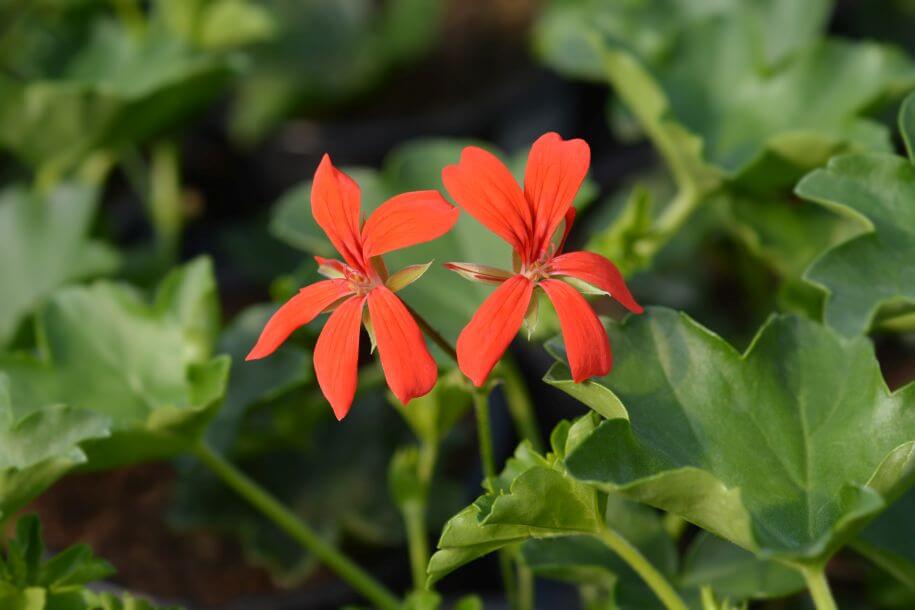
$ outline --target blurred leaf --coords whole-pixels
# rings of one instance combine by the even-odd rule
[[[87,287],[65,288],[55,293],[36,317],[37,355],[0,356],[0,370],[8,375],[15,418],[22,418],[49,404],[61,403],[111,418],[112,437],[85,443],[89,469],[106,468],[129,463],[173,457],[198,440],[218,406],[225,390],[229,361],[224,357],[207,360],[211,348],[205,344],[203,329],[213,329],[215,288],[209,260],[199,259],[173,272],[162,284],[158,298],[151,306],[124,285],[100,282]]]
[[[915,512],[915,487],[907,492],[867,527],[851,544],[854,549],[872,561],[912,591],[915,591],[915,547],[911,544],[915,536],[915,521],[911,518]]]
[[[864,338],[846,340],[822,326],[799,317],[775,316],[762,328],[745,355],[738,354],[729,344],[680,313],[656,308],[608,329],[618,357],[613,373],[606,377],[574,385],[563,362],[554,366],[546,380],[610,418],[572,450],[565,463],[573,476],[673,513],[760,555],[807,565],[822,564],[911,483],[915,472],[911,457],[915,439],[915,420],[912,416],[915,385],[889,394],[869,342]]]
[[[162,20],[170,32],[177,34],[185,41],[195,46],[205,49],[229,49],[270,39],[274,34],[277,27],[273,14],[260,4],[246,0],[157,0],[156,5],[156,16]]]
[[[905,305],[908,312],[915,311],[915,215],[915,151],[910,159],[887,155],[853,155],[834,158],[827,167],[808,174],[796,189],[800,196],[853,219],[865,227],[865,232],[825,252],[806,272],[805,278],[829,291],[825,306],[825,321],[840,332],[850,336],[866,332],[874,322],[882,306]],[[907,142],[915,141],[915,125],[910,117],[915,115],[915,95],[911,95],[904,104],[899,123]]]
[[[35,515],[20,517],[17,523],[15,537],[7,542],[5,558],[0,554],[0,607],[12,610],[91,610],[83,602],[83,590],[86,585],[112,575],[115,570],[109,563],[95,557],[90,549],[84,545],[72,546],[46,561],[40,522]]]
[[[411,438],[400,418],[385,404],[378,380],[369,377],[375,370],[369,366],[363,370],[357,399],[343,426],[337,422],[322,395],[315,389],[282,392],[279,396],[264,401],[247,411],[230,446],[232,458],[242,469],[310,524],[325,540],[337,546],[352,539],[373,546],[390,546],[402,541],[402,524],[387,489],[387,468],[393,452]],[[274,580],[282,586],[295,586],[313,572],[315,559],[277,527],[233,493],[216,476],[196,463],[187,463],[180,479],[170,517],[178,527],[217,530],[238,538],[248,561],[269,570]]]
[[[8,388],[9,381],[6,375],[0,374],[0,523],[48,487],[71,468],[86,462],[86,456],[78,445],[87,440],[107,437],[109,433],[109,421],[106,417],[87,411],[83,411],[59,404],[43,406],[17,418],[15,413],[21,411],[11,404]]]
[[[112,21],[98,18],[90,40],[69,60],[64,72],[23,81],[0,77],[0,147],[7,148],[26,163],[58,174],[69,169],[94,150],[116,150],[123,146],[137,144],[171,127],[212,100],[229,81],[233,69],[225,58],[195,51],[153,24],[146,36],[138,37]]]
[[[89,186],[70,183],[63,184],[46,196],[35,195],[20,187],[12,187],[0,192],[0,282],[4,287],[4,295],[0,302],[0,347],[9,342],[23,318],[32,312],[53,290],[67,283],[112,271],[119,262],[116,253],[102,243],[90,240],[88,236],[98,203],[98,191]]]
[[[823,33],[832,3],[825,1],[771,0],[764,2],[670,0],[603,3],[596,0],[556,0],[539,20],[535,32],[536,45],[544,60],[562,73],[609,82],[661,154],[679,187],[679,194],[666,209],[655,205],[657,216],[646,230],[645,221],[635,224],[644,207],[622,214],[620,227],[613,226],[593,245],[621,260],[627,269],[643,268],[713,189],[696,189],[691,180],[699,161],[723,172],[726,179],[719,185],[732,212],[722,218],[725,227],[773,270],[794,280],[815,256],[814,246],[831,247],[846,235],[850,224],[788,202],[788,191],[804,173],[824,163],[832,155],[849,150],[890,150],[890,137],[885,128],[865,115],[915,86],[915,66],[901,51],[879,44],[825,39]],[[773,213],[788,221],[789,233],[817,236],[811,245],[772,237]],[[671,129],[690,137],[693,163],[672,142]]]
[[[442,442],[453,427],[468,410],[471,404],[471,389],[458,369],[454,368],[440,374],[437,384],[427,395],[413,399],[407,407],[395,399],[391,400],[416,435],[423,441],[432,446],[437,446]]]
[[[691,544],[684,561],[681,583],[683,587],[699,589],[704,586],[711,587],[718,595],[735,600],[761,599],[786,596],[805,589],[805,582],[799,572],[776,562],[762,560],[745,550],[703,531]]]
[[[231,130],[236,137],[245,142],[253,142],[263,137],[282,120],[300,113],[341,103],[377,87],[391,70],[400,64],[415,60],[435,42],[444,9],[444,0],[390,0],[380,3],[369,0],[311,0],[307,2],[268,0],[265,4],[278,26],[271,39],[258,47],[253,56],[253,66],[242,81],[231,117]]]
[[[239,428],[249,410],[287,395],[294,390],[302,390],[313,378],[310,351],[289,340],[267,359],[247,362],[244,358],[256,342],[267,321],[277,309],[274,305],[256,305],[243,309],[222,333],[216,345],[216,352],[230,357],[233,364],[223,405],[207,430],[208,441],[221,452],[227,452],[237,439]]]
[[[87,606],[84,610],[181,610],[176,606],[160,606],[141,598],[128,594],[122,596],[118,596],[111,593],[98,593],[90,591],[85,591],[84,596]],[[56,610],[51,607],[46,610]],[[63,608],[59,610],[68,610]]]

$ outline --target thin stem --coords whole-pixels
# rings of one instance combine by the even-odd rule
[[[667,610],[687,610],[687,606],[669,582],[641,553],[636,547],[610,527],[604,526],[594,535],[630,566],[643,580],[661,601]]]
[[[194,454],[226,484],[260,511],[275,524],[342,578],[380,610],[399,610],[401,605],[398,599],[391,592],[342,553],[319,537],[312,529],[271,495],[234,466],[201,441],[194,449]]]
[[[426,335],[432,341],[455,362],[457,362],[457,354],[455,349],[447,339],[446,339],[437,331],[414,309],[409,305],[405,303],[408,310],[414,318],[421,329]]]
[[[517,364],[510,354],[506,353],[499,365],[497,371],[504,381],[503,390],[510,413],[520,436],[530,442],[536,451],[541,452],[543,449],[540,431],[537,421],[534,415],[533,402],[519,371]]]
[[[413,586],[416,591],[422,591],[427,589],[427,569],[430,557],[426,517],[428,509],[428,491],[431,484],[438,453],[438,443],[423,442],[420,448],[419,459],[419,476],[423,489],[421,498],[403,507],[403,512],[406,529],[409,556],[413,581]]]
[[[831,590],[822,567],[805,567],[798,568],[804,577],[815,606],[816,610],[837,610],[837,606],[832,594]]]
[[[160,141],[153,146],[151,154],[151,162],[149,182],[149,208],[151,221],[153,225],[161,254],[169,261],[177,255],[183,218],[181,194],[180,164],[178,147],[172,141]]]
[[[496,470],[493,447],[489,407],[489,396],[484,390],[474,389],[473,398],[474,409],[477,425],[479,448],[484,478],[488,482],[496,476]],[[520,610],[518,595],[518,589],[512,565],[512,558],[508,549],[502,548],[498,553],[501,574],[509,605],[514,610]]]
[[[414,590],[419,591],[425,590],[427,577],[426,572],[429,561],[429,549],[425,516],[427,508],[426,501],[411,503],[403,507],[402,511],[404,516],[413,584]]]
[[[517,566],[518,580],[518,594],[517,598],[519,610],[534,610],[534,578],[532,570],[525,564],[518,562]]]
[[[473,401],[475,414],[477,421],[477,426],[479,449],[484,476],[487,481],[496,476],[496,471],[493,448],[489,407],[489,395],[483,391],[476,389],[473,393]]]

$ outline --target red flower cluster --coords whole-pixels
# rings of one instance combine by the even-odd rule
[[[558,313],[574,381],[609,373],[612,361],[607,333],[584,297],[562,278],[574,278],[610,295],[634,313],[642,313],[617,269],[607,258],[588,252],[561,253],[574,218],[573,202],[591,162],[589,148],[583,140],[563,141],[556,133],[548,133],[535,141],[528,160],[523,192],[506,167],[494,155],[475,147],[465,147],[459,163],[444,168],[442,176],[446,188],[460,207],[511,245],[515,251],[513,272],[469,263],[449,263],[445,266],[471,279],[499,285],[478,310],[457,340],[458,367],[478,386],[482,385],[520,328],[532,303],[536,287],[542,289]],[[324,311],[332,312],[317,342],[313,359],[318,383],[340,420],[348,413],[356,389],[360,328],[363,323],[374,334],[384,374],[393,393],[405,404],[433,389],[438,371],[416,322],[394,291],[405,283],[394,278],[411,276],[409,269],[389,277],[381,257],[385,253],[438,238],[452,228],[459,213],[436,190],[405,193],[386,201],[362,224],[359,186],[324,157],[316,172],[311,193],[312,213],[344,261],[317,258],[320,273],[332,278],[305,287],[272,316],[247,360],[262,358],[273,352],[292,332]],[[562,223],[565,227],[558,242],[553,239]]]

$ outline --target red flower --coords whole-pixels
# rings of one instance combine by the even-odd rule
[[[612,364],[610,346],[605,330],[585,298],[567,282],[555,278],[568,277],[582,281],[613,297],[633,313],[641,313],[643,309],[632,297],[618,269],[606,258],[590,252],[561,253],[576,212],[571,204],[589,168],[590,152],[587,143],[579,139],[564,141],[555,133],[547,133],[534,143],[528,159],[523,192],[505,166],[493,155],[477,147],[464,148],[459,164],[447,166],[442,173],[444,185],[456,202],[480,222],[510,244],[515,252],[514,272],[465,263],[448,263],[447,267],[475,280],[500,285],[481,306],[459,336],[457,347],[459,367],[477,386],[481,386],[523,324],[537,286],[543,290],[552,302],[558,316],[574,381],[607,374]],[[558,244],[553,244],[553,235],[565,220],[565,228]]]
[[[437,367],[426,346],[421,332],[411,314],[394,292],[420,276],[424,266],[409,267],[389,277],[380,255],[399,249],[432,240],[448,232],[456,222],[460,210],[447,203],[438,191],[418,191],[395,196],[381,205],[362,224],[360,206],[360,188],[351,178],[333,166],[326,154],[316,171],[311,192],[312,214],[344,261],[316,258],[320,273],[330,278],[307,286],[282,306],[269,320],[246,360],[260,359],[272,353],[297,329],[325,311],[332,312],[318,339],[314,353],[314,368],[319,385],[338,419],[346,417],[356,390],[360,329],[363,320],[374,335],[385,376],[390,389],[404,404],[429,392],[437,381]]]

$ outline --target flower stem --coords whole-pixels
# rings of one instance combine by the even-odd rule
[[[149,185],[149,207],[150,219],[154,229],[157,241],[157,246],[164,260],[169,261],[174,260],[178,253],[183,217],[180,170],[180,151],[175,143],[167,140],[162,140],[153,145],[151,155]]]
[[[478,442],[484,477],[487,481],[496,476],[496,471],[493,448],[489,407],[489,398],[488,394],[481,390],[477,389],[473,391],[473,401],[475,414],[477,421]]]
[[[687,606],[666,578],[642,555],[640,551],[621,535],[611,528],[605,525],[599,529],[595,536],[627,563],[643,580],[661,601],[667,610],[687,610]]]
[[[798,568],[804,577],[809,591],[813,600],[816,610],[837,610],[837,606],[832,594],[831,590],[822,567],[809,567],[805,566]]]
[[[194,449],[194,454],[226,484],[260,511],[275,524],[342,578],[380,610],[399,610],[401,606],[400,601],[391,592],[342,553],[322,539],[306,524],[265,490],[204,443],[200,442]]]
[[[446,339],[437,331],[414,309],[409,305],[404,303],[410,313],[416,321],[420,328],[426,335],[431,340],[456,363],[457,361],[457,354],[455,349],[447,339]]]
[[[405,522],[409,556],[414,590],[419,591],[425,590],[427,577],[426,572],[429,561],[429,552],[427,536],[425,514],[428,507],[424,501],[406,505],[402,510]]]
[[[510,354],[506,353],[498,366],[497,373],[502,377],[504,394],[508,408],[520,437],[529,441],[536,451],[542,452],[543,448],[539,427],[536,419],[530,394],[525,385],[517,364]]]

